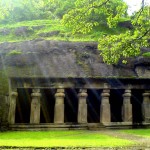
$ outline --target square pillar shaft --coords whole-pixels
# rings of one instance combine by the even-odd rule
[[[32,124],[39,124],[40,122],[40,100],[41,94],[37,92],[36,93],[32,93],[31,95],[32,99],[31,103],[31,107],[30,122]]]
[[[79,99],[78,112],[78,123],[87,123],[87,104],[86,100],[87,96],[87,90],[85,90],[81,89],[79,95],[78,94]]]
[[[57,89],[57,91],[55,95],[55,100],[56,98],[55,102],[54,115],[54,123],[64,123],[64,100],[65,94],[64,93],[64,89]]]
[[[132,122],[132,111],[131,96],[131,90],[125,90],[125,93],[123,95],[123,122]]]
[[[146,92],[144,93],[143,94],[143,102],[142,106],[143,120],[144,122],[149,123],[150,121],[150,92]]]
[[[8,121],[10,124],[14,124],[15,123],[15,119],[16,107],[16,100],[18,96],[18,93],[16,92],[12,92],[10,96],[10,103],[9,112]]]
[[[101,95],[102,99],[101,100],[101,107],[100,111],[101,109],[100,118],[100,122],[103,123],[110,123],[111,122],[111,118],[110,114],[111,114],[110,110],[110,106],[109,99],[110,93],[109,95],[110,90],[104,89]]]

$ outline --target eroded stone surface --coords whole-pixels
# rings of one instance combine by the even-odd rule
[[[8,71],[9,76],[20,77],[28,76],[55,77],[95,77],[99,78],[104,77],[120,78],[124,77],[131,78],[144,78],[150,77],[150,59],[142,57],[133,58],[129,59],[128,63],[129,64],[125,65],[120,62],[116,65],[109,65],[105,64],[99,54],[99,52],[97,49],[97,43],[91,42],[73,42],[51,41],[39,39],[35,40],[15,43],[7,43],[7,42],[0,44],[0,52],[1,58],[3,62],[3,65],[0,65],[0,70],[4,66],[9,68]],[[22,52],[18,54],[14,53],[13,55],[12,50]]]

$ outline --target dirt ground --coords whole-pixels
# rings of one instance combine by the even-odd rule
[[[150,137],[144,137],[136,135],[124,133],[125,132],[120,132],[117,130],[108,130],[104,131],[100,131],[100,132],[106,134],[104,135],[109,135],[114,137],[118,137],[118,138],[130,140],[136,143],[134,147],[130,147],[124,148],[121,147],[117,148],[111,148],[110,150],[112,149],[113,150],[150,150]],[[105,150],[109,150],[109,148],[108,149],[106,148]]]
[[[119,130],[105,130],[101,131],[90,131],[93,132],[98,132],[102,134],[108,135],[118,138],[130,140],[136,143],[135,144],[135,145],[131,147],[119,147],[107,148],[110,146],[103,148],[102,147],[96,148],[17,148],[11,147],[13,148],[9,147],[11,148],[3,147],[1,147],[0,150],[150,150],[150,137],[144,137],[136,135],[124,133],[125,132],[119,132]]]

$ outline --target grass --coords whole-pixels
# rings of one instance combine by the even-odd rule
[[[31,131],[13,132],[6,132],[0,133],[0,146],[23,147],[107,147],[130,146],[134,144],[134,143],[130,141],[112,137],[110,136],[104,135],[99,132],[84,131],[80,130],[81,131]]]
[[[130,134],[138,135],[139,136],[150,137],[150,129],[137,129],[133,130],[124,130],[123,132]]]
[[[0,35],[0,43],[7,42],[18,42],[27,40],[31,40],[39,38],[47,39],[44,37],[40,37],[39,35],[40,33],[44,33],[59,30],[57,31],[63,32],[67,32],[65,28],[60,24],[60,20],[34,20],[32,21],[26,21],[10,24],[0,24],[0,30],[5,29],[7,29],[11,32],[7,35]],[[27,34],[25,34],[21,36],[15,35],[15,30],[20,27],[25,27],[29,28],[32,32],[30,32]],[[35,28],[35,27],[39,27],[40,28]]]
[[[145,57],[150,57],[150,52],[147,52],[142,55]]]
[[[0,31],[4,29],[10,31],[9,34],[5,35],[0,34],[0,43],[7,42],[18,42],[27,40],[31,40],[39,38],[42,38],[46,40],[52,40],[71,41],[98,41],[98,39],[104,35],[111,34],[119,34],[120,32],[124,32],[125,29],[120,28],[110,29],[108,27],[104,26],[100,26],[95,28],[91,33],[83,34],[79,33],[75,34],[72,34],[70,29],[67,28],[62,25],[60,20],[34,20],[32,21],[26,21],[9,24],[0,24]],[[27,33],[27,34],[19,36],[17,35],[15,35],[15,30],[20,27],[26,27],[32,32]],[[57,35],[56,35],[49,37],[41,36],[41,34],[50,32],[53,31],[59,31],[61,32]]]
[[[8,29],[12,28],[16,28],[22,26],[30,26],[28,27],[35,26],[39,26],[48,25],[57,24],[61,21],[57,20],[35,20],[31,21],[24,21],[15,23],[5,24],[0,24],[0,29],[6,28],[10,28]]]

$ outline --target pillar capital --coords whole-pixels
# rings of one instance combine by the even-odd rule
[[[65,91],[65,89],[63,88],[58,88],[56,93],[64,93]]]
[[[130,89],[126,89],[123,95],[123,97],[131,97],[131,90]]]
[[[56,98],[64,98],[65,96],[64,91],[66,90],[62,89],[57,89],[57,91],[55,95]]]
[[[103,85],[103,89],[109,89],[110,88],[109,84],[105,82]]]
[[[41,94],[39,93],[33,93],[32,92],[31,97],[41,97]]]
[[[81,89],[80,88],[79,93],[87,93],[87,89]]]
[[[18,94],[17,92],[16,92],[11,92],[11,96],[16,96],[17,98]]]
[[[80,89],[78,96],[81,97],[87,97],[88,93],[87,95],[87,89]]]
[[[40,93],[40,89],[32,89],[32,93]]]
[[[103,89],[103,91],[101,95],[103,97],[109,97],[110,95],[110,89]]]
[[[142,94],[144,98],[145,97],[149,97],[150,95],[150,93],[147,91],[146,91]]]
[[[55,97],[60,97],[64,98],[65,96],[65,94],[63,93],[57,93],[56,92]]]
[[[102,93],[101,96],[104,97],[109,97],[111,95],[108,93]]]

